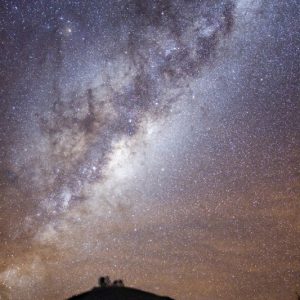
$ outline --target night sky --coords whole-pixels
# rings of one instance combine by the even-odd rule
[[[296,299],[295,291],[300,291],[300,81],[300,2],[296,0],[283,1],[237,0],[110,0],[66,1],[52,0],[0,0],[0,299],[62,299],[93,287],[101,275],[124,279],[125,284],[181,300]]]

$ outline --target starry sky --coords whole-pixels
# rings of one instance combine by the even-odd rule
[[[122,278],[125,284],[182,300],[279,299],[295,299],[295,291],[300,291],[300,124],[299,116],[300,75],[300,3],[296,0],[283,1],[241,0],[86,0],[34,0],[28,1],[0,0],[0,299],[62,299],[94,287],[100,275]]]

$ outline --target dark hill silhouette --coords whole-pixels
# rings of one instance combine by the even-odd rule
[[[123,282],[121,280],[115,281],[111,285],[108,277],[101,277],[99,280],[100,287],[96,287],[86,292],[72,297],[67,300],[175,300],[168,297],[163,296],[159,296],[151,293],[136,289],[123,286]]]
[[[109,288],[95,288],[88,292],[68,298],[71,300],[124,300],[174,300],[171,298],[157,295],[140,290],[132,288],[124,287],[113,287]]]

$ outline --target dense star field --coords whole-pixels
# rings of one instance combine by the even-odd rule
[[[300,38],[300,1],[222,0],[88,0],[34,0],[26,1],[0,0],[0,287],[0,299],[62,299],[91,288],[101,274],[123,279],[125,284],[180,300],[295,299],[295,291],[300,291],[300,101]]]

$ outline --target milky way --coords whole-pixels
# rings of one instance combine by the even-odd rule
[[[283,4],[278,1],[158,1],[3,1],[0,6],[1,70],[0,197],[0,299],[63,299],[93,286],[101,274],[121,278],[130,285],[181,299],[294,299],[296,289],[300,292],[299,145],[299,5],[296,0]]]

